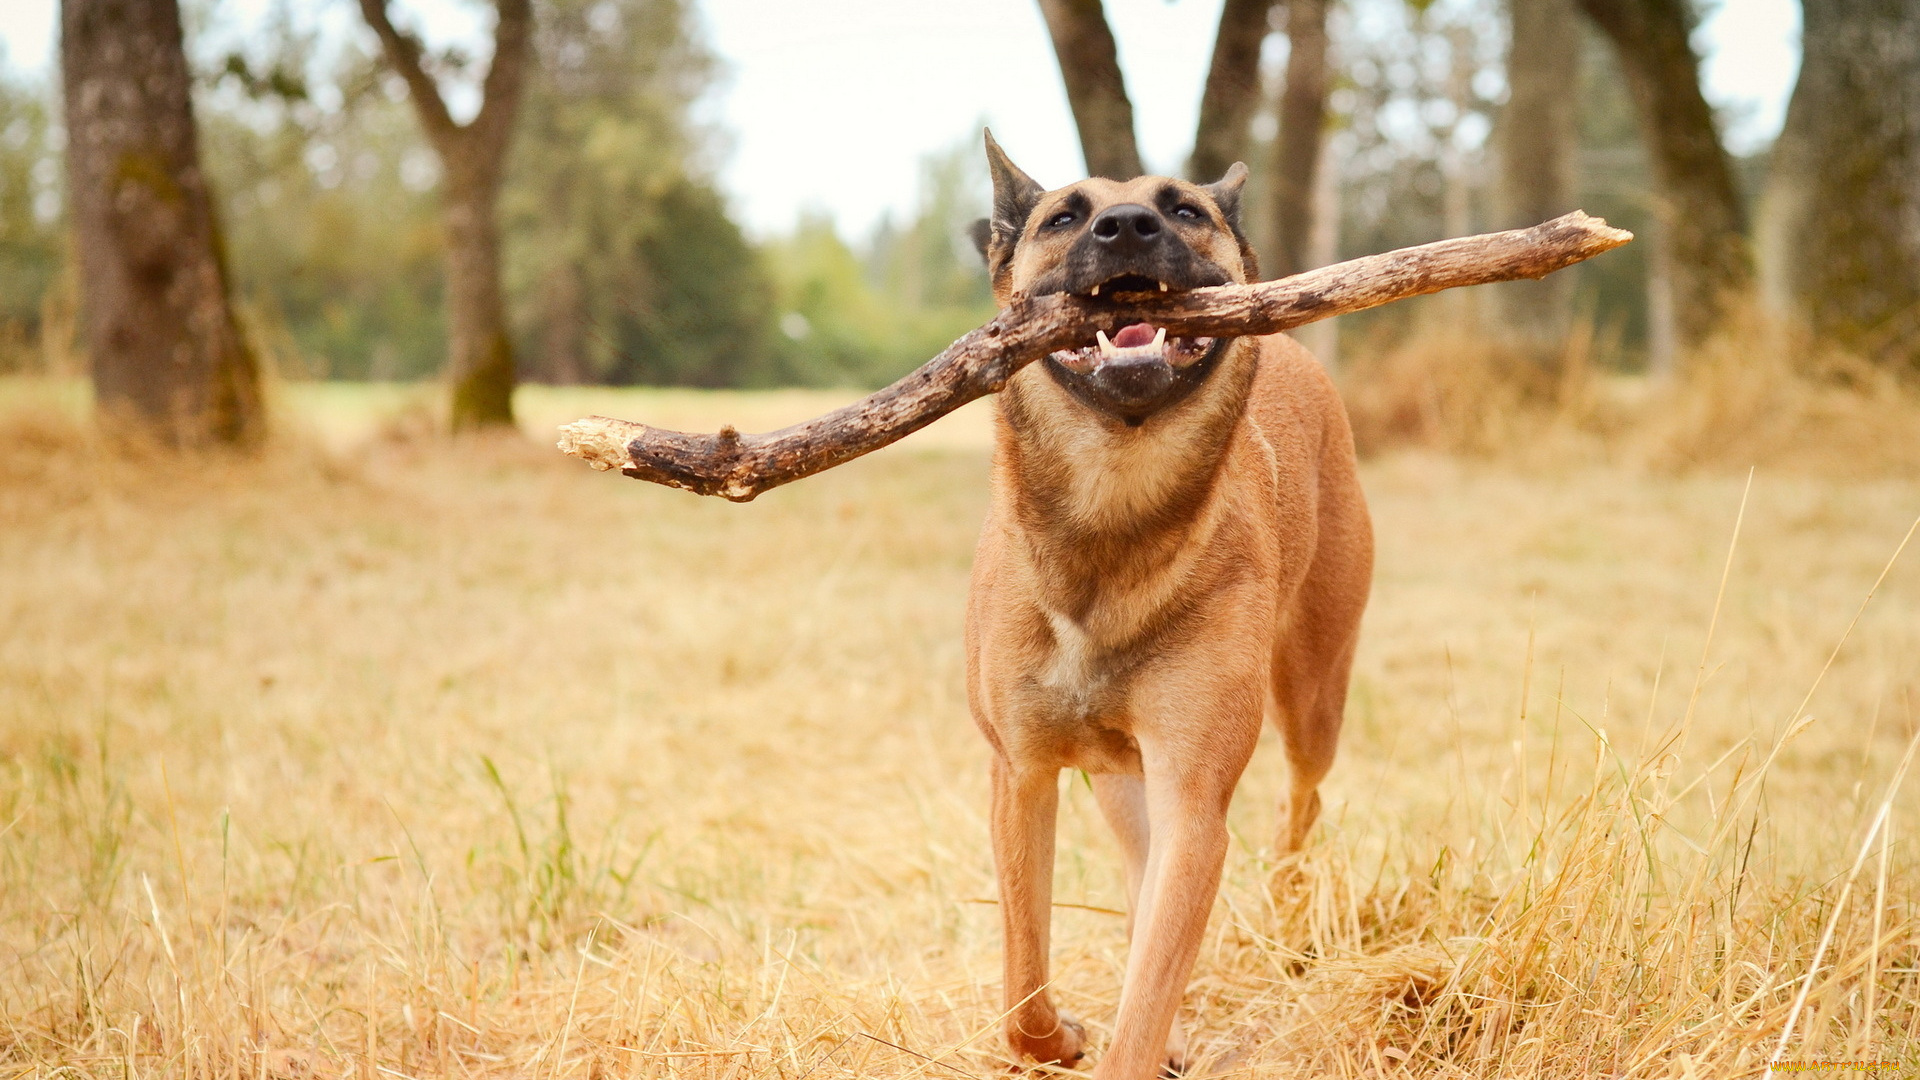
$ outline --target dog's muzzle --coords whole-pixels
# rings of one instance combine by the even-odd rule
[[[1104,331],[1097,331],[1095,344],[1080,349],[1055,351],[1048,360],[1055,378],[1084,404],[1134,426],[1183,397],[1205,377],[1225,340],[1207,337],[1170,337],[1164,329],[1145,323],[1134,323],[1119,327],[1111,337]]]

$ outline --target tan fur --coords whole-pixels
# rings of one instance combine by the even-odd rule
[[[1079,1025],[1059,1015],[1046,992],[1054,823],[1062,768],[1085,769],[1126,854],[1132,943],[1114,1037],[1095,1073],[1106,1080],[1140,1080],[1184,1063],[1184,1037],[1173,1024],[1214,898],[1227,846],[1225,810],[1267,717],[1282,733],[1293,774],[1278,848],[1297,850],[1318,814],[1317,786],[1333,760],[1360,618],[1369,590],[1373,543],[1344,408],[1322,368],[1292,339],[1277,336],[1234,341],[1209,378],[1188,396],[1132,428],[1081,405],[1038,363],[1017,374],[1000,397],[991,507],[976,554],[967,630],[969,696],[976,721],[993,749],[993,836],[1006,933],[1007,1034],[1014,1051],[1039,1061],[1074,1062],[1085,1049]],[[1079,191],[1097,207],[1140,201],[1165,178],[1089,181],[1041,197],[995,283],[1003,302],[1052,266],[1064,250],[1036,230],[1069,193]],[[1243,247],[1205,190],[1189,185],[1215,218],[1188,242],[1242,282],[1249,276]]]

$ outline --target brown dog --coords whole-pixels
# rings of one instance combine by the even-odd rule
[[[991,508],[977,552],[968,615],[968,691],[974,718],[993,748],[991,822],[1005,933],[1006,1034],[1014,1052],[1040,1062],[1073,1063],[1085,1054],[1084,1030],[1058,1012],[1046,993],[1055,826],[1061,769],[1083,769],[1126,857],[1131,945],[1114,1037],[1095,1073],[1106,1080],[1138,1080],[1185,1066],[1185,1038],[1174,1022],[1214,899],[1228,843],[1226,808],[1268,716],[1283,736],[1293,776],[1279,848],[1298,849],[1319,812],[1317,786],[1332,764],[1371,569],[1372,537],[1344,409],[1323,369],[1291,338],[1178,339],[1136,321],[1021,370],[1000,395]],[[1047,192],[1014,165],[988,135],[994,217],[977,231],[1002,306],[1016,294],[1162,292],[1253,280],[1258,274],[1238,220],[1244,165],[1208,187],[1156,176],[1121,183],[1097,178]]]

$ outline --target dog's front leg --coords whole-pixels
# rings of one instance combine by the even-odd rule
[[[1015,1054],[1045,1064],[1074,1064],[1084,1055],[1084,1032],[1078,1023],[1059,1014],[1048,996],[1051,896],[1059,790],[1057,768],[1023,767],[996,754],[993,762],[991,824],[1004,930],[1006,1026],[1007,1039]]]
[[[1099,1080],[1141,1080],[1184,1068],[1184,1038],[1169,1038],[1217,891],[1229,839],[1225,813],[1239,770],[1218,768],[1220,762],[1194,763],[1169,759],[1142,745],[1146,766],[1146,795],[1151,837],[1147,876],[1134,917],[1134,929],[1114,1038],[1095,1071]]]
[[[1116,835],[1123,852],[1128,891],[1126,931],[1129,942],[1133,942],[1136,921],[1149,899],[1145,888],[1151,850],[1151,836],[1144,781],[1140,776],[1131,774],[1100,774],[1092,777],[1092,787],[1101,810]],[[1184,1066],[1187,1050],[1186,1032],[1177,1021],[1171,1027],[1166,1041],[1164,1060],[1175,1070]]]

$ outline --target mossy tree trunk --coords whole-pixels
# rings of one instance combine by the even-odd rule
[[[133,417],[169,444],[247,443],[264,429],[257,363],[235,319],[214,208],[200,161],[177,0],[63,0],[61,46],[70,205],[80,273],[83,339],[90,356],[96,401],[104,412]]]
[[[1775,149],[1760,217],[1762,271],[1769,299],[1800,314],[1819,334],[1877,360],[1920,374],[1920,5],[1911,0],[1804,0],[1803,63]]]
[[[446,300],[449,319],[449,370],[452,396],[451,415],[455,430],[513,424],[512,398],[516,383],[516,369],[501,282],[501,252],[495,210],[499,183],[497,169],[492,176],[473,176],[481,170],[470,165],[461,170],[447,169],[442,216],[446,241]]]
[[[1511,31],[1507,67],[1509,97],[1495,134],[1498,174],[1495,190],[1497,227],[1511,229],[1574,210],[1577,194],[1579,61],[1581,52],[1581,26],[1572,0],[1507,0]],[[1537,348],[1531,352],[1544,363],[1557,354],[1554,347],[1565,339],[1572,321],[1574,275],[1558,273],[1543,280],[1506,283],[1492,289],[1499,324],[1504,331]]]
[[[388,17],[385,0],[360,0],[363,16],[379,37],[387,63],[405,80],[418,117],[443,166],[443,218],[447,248],[447,299],[452,422],[455,430],[511,425],[515,366],[501,283],[500,241],[495,215],[507,151],[530,60],[532,25],[530,0],[498,0],[493,59],[483,84],[483,106],[466,125],[454,122],[437,85],[422,63],[423,46],[412,35],[397,29]]]
[[[1624,72],[1657,179],[1658,216],[1670,255],[1677,344],[1684,350],[1697,345],[1715,329],[1728,312],[1728,304],[1749,293],[1753,282],[1752,262],[1745,235],[1746,218],[1727,155],[1699,84],[1699,61],[1689,42],[1694,23],[1689,0],[1577,0],[1580,8],[1612,43]]]

